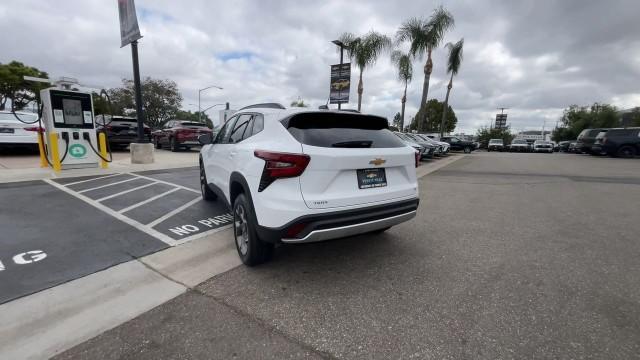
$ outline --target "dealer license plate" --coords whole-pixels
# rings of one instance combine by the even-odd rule
[[[357,169],[357,177],[358,185],[359,189],[366,189],[370,188],[383,187],[387,186],[386,174],[384,168],[372,168],[368,169]]]

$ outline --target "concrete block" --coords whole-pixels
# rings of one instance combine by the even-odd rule
[[[131,163],[134,164],[150,164],[154,163],[154,147],[152,143],[130,143]]]

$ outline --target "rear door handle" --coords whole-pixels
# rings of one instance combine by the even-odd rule
[[[229,153],[229,156],[232,157],[236,155],[238,153],[234,151],[233,151]]]

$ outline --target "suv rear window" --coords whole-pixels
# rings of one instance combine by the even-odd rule
[[[613,130],[609,130],[606,134],[603,134],[608,137],[612,137],[619,136],[619,137],[626,136],[632,136],[638,133],[639,129],[617,129]]]
[[[387,119],[376,116],[346,113],[318,112],[316,113],[302,113],[294,115],[281,121],[295,139],[303,144],[321,147],[354,148],[391,148],[402,147],[406,145],[388,129]]]
[[[205,123],[193,122],[180,122],[180,125],[183,126],[189,126],[202,127],[206,127],[207,125]]]

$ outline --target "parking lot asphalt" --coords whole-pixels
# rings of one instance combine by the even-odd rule
[[[380,235],[364,235],[322,243],[279,247],[272,262],[253,268],[241,266],[208,280],[179,297],[60,355],[60,359],[260,358],[315,357],[353,359],[425,358],[442,359],[550,358],[619,359],[640,358],[640,216],[640,161],[562,154],[474,153],[420,180],[421,205],[417,217]]]
[[[0,227],[2,234],[0,245],[0,304],[158,251],[211,233],[229,226],[231,218],[226,207],[218,203],[207,203],[201,200],[197,167],[150,171],[0,184],[0,197],[5,205],[0,210]]]

